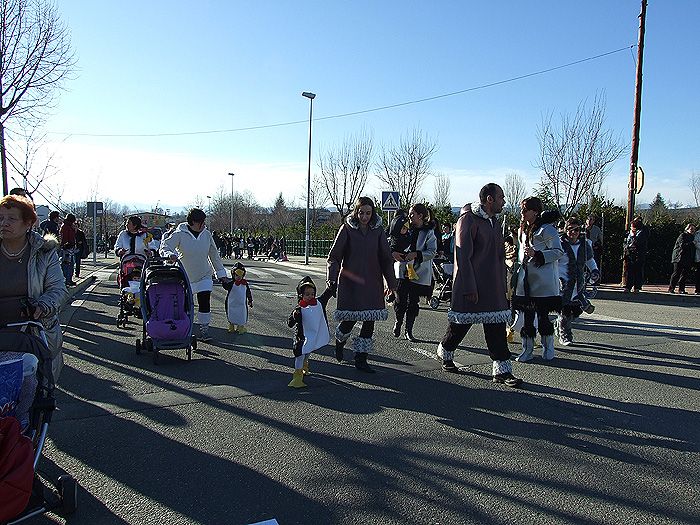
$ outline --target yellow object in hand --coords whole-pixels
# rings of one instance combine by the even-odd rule
[[[412,262],[407,263],[407,277],[411,280],[418,280],[419,278],[415,270]]]

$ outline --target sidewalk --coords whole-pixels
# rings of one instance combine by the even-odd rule
[[[93,264],[93,260],[92,253],[87,259],[81,260],[81,277],[75,279],[77,285],[73,287],[69,287],[66,298],[61,308],[71,304],[73,298],[83,292],[92,284],[96,281],[98,272],[102,270],[110,270],[115,271],[118,267],[118,259],[111,253],[105,258],[104,254],[97,254],[96,260]]]

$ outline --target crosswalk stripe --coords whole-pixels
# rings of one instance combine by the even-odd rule
[[[257,277],[264,279],[270,279],[273,275],[269,273],[258,269],[253,267],[250,267],[246,268],[246,273],[248,273]]]

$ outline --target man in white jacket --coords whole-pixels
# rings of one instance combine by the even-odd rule
[[[202,209],[192,208],[187,215],[187,222],[179,224],[174,230],[163,238],[160,249],[161,256],[168,258],[172,261],[180,260],[187,274],[191,284],[193,294],[196,294],[198,306],[199,340],[205,342],[211,340],[209,333],[209,326],[211,318],[211,293],[213,289],[212,268],[221,282],[228,281],[227,273],[211,234],[205,225],[206,215]]]

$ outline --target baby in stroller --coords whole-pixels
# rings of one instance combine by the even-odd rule
[[[120,312],[117,319],[117,326],[121,325],[126,327],[129,316],[141,317],[140,298],[140,283],[142,270],[146,260],[145,256],[138,254],[127,254],[122,257],[120,261],[120,270],[117,277],[117,282],[120,292]]]

